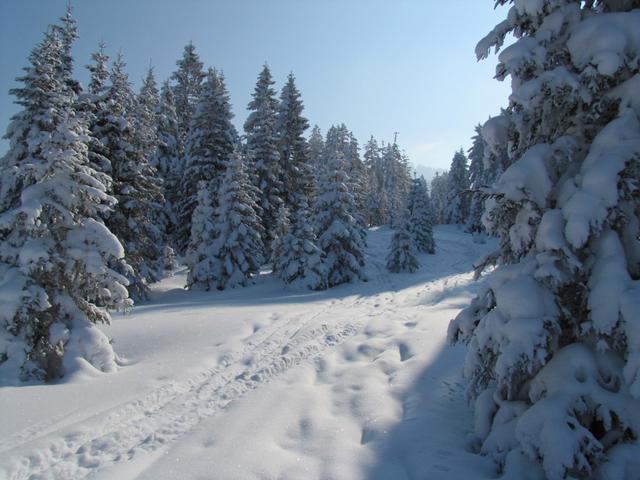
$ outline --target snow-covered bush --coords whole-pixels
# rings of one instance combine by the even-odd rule
[[[487,279],[478,296],[450,325],[449,339],[470,345],[464,371],[470,382],[469,392],[476,400],[476,442],[481,452],[494,458],[509,475],[524,469],[541,478],[635,478],[640,468],[638,437],[640,433],[640,226],[640,10],[634,1],[498,0],[500,4],[512,3],[507,18],[477,45],[478,57],[485,57],[492,45],[499,49],[509,31],[518,39],[500,54],[497,75],[501,79],[510,74],[513,88],[509,107],[500,118],[508,121],[508,151],[512,162],[493,187],[483,220],[488,231],[500,237],[499,265]]]
[[[102,371],[111,371],[116,368],[114,352],[107,338],[94,324],[110,322],[108,309],[124,309],[131,305],[126,288],[127,280],[113,269],[129,270],[123,261],[124,251],[119,241],[105,226],[101,219],[115,203],[115,199],[106,193],[109,177],[91,167],[86,143],[90,137],[85,120],[75,112],[76,96],[70,76],[70,46],[74,31],[55,28],[49,29],[29,57],[30,65],[19,79],[23,86],[12,90],[23,110],[14,116],[8,128],[9,151],[0,161],[0,333],[0,377],[54,379],[71,372],[87,362]]]

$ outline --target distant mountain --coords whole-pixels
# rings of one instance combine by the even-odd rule
[[[422,165],[413,165],[412,171],[418,176],[423,176],[429,185],[436,173],[443,173],[447,171],[445,169]]]

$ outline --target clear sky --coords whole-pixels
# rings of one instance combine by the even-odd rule
[[[160,82],[169,76],[186,43],[192,40],[204,64],[224,70],[233,103],[236,125],[241,127],[258,73],[265,60],[270,65],[279,90],[290,70],[294,72],[305,106],[305,115],[325,133],[330,125],[345,122],[363,145],[371,135],[389,142],[398,131],[398,142],[414,163],[443,168],[448,167],[455,149],[469,147],[474,125],[497,113],[507,103],[508,85],[492,79],[497,61],[493,58],[477,63],[474,54],[475,44],[504,17],[504,11],[494,11],[492,0],[182,0],[72,0],[80,36],[75,47],[76,77],[85,82],[87,74],[84,68],[100,40],[105,40],[110,55],[123,51],[131,79],[136,89],[151,61]],[[47,26],[63,14],[68,0],[2,0],[0,4],[0,131],[5,132],[9,118],[17,109],[8,93],[25,62],[29,52]],[[8,143],[2,140],[0,154],[7,150]]]

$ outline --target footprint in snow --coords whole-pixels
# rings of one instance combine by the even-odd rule
[[[399,343],[398,348],[400,356],[401,361],[403,362],[409,359],[414,356],[414,352],[411,352],[410,348],[407,344],[403,343]]]

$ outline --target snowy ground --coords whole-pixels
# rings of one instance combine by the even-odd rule
[[[368,262],[369,282],[343,286],[324,292],[283,291],[282,285],[266,276],[254,287],[222,292],[184,292],[184,275],[177,275],[156,285],[153,299],[126,316],[116,316],[107,331],[124,363],[115,375],[85,371],[57,385],[4,386],[0,390],[0,478],[183,479],[481,479],[495,476],[490,461],[465,451],[465,436],[471,424],[460,375],[464,349],[445,346],[447,323],[469,300],[476,286],[471,280],[471,264],[488,249],[454,227],[436,228],[437,255],[421,257],[422,268],[417,274],[387,274],[384,263],[391,232],[385,229],[370,232]]]

